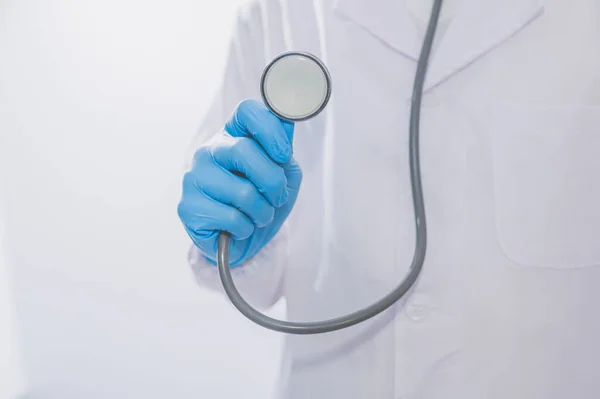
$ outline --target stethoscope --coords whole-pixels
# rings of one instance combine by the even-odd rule
[[[228,232],[221,232],[218,239],[218,250],[217,259],[219,275],[225,291],[234,306],[250,320],[268,329],[291,334],[316,334],[330,332],[350,327],[376,316],[396,303],[412,288],[420,273],[425,259],[427,234],[420,168],[419,151],[419,127],[422,93],[431,49],[441,9],[442,0],[434,0],[431,14],[420,56],[414,81],[410,115],[409,138],[409,163],[416,232],[416,243],[412,262],[408,273],[394,290],[376,302],[355,312],[332,319],[314,322],[296,322],[280,320],[269,317],[252,308],[242,297],[233,282],[228,259],[230,236]],[[331,93],[331,77],[325,65],[314,55],[302,52],[286,52],[274,58],[265,68],[262,75],[260,85],[262,99],[267,107],[280,118],[295,122],[307,120],[317,115],[327,106]]]

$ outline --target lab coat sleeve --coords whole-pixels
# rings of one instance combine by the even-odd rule
[[[260,99],[259,84],[263,66],[266,65],[265,44],[261,12],[258,3],[250,3],[241,8],[238,13],[220,89],[214,98],[211,106],[203,121],[186,158],[188,167],[196,148],[214,135],[221,131],[225,123],[239,102],[248,98]],[[282,295],[281,289],[284,271],[287,260],[287,224],[284,224],[272,240],[256,255],[245,263],[232,269],[232,273],[236,286],[245,299],[254,307],[265,309],[273,305]],[[197,247],[192,244],[188,254],[189,263],[200,286],[221,292],[223,291],[216,266],[208,261]]]
[[[250,259],[243,265],[231,269],[231,273],[237,288],[247,302],[259,309],[266,309],[273,305],[282,295],[282,282],[285,269],[285,261],[287,254],[287,225],[284,225],[277,234],[257,255]],[[214,291],[224,293],[217,267],[208,261],[196,247],[192,245],[189,251],[188,260],[199,285]]]

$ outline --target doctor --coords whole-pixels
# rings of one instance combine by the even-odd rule
[[[350,329],[314,336],[286,335],[279,399],[597,399],[600,395],[600,40],[600,3],[596,0],[445,0],[426,82],[421,123],[421,165],[428,226],[428,251],[422,274],[410,293],[398,304],[377,317]],[[412,83],[432,0],[264,0],[241,11],[220,93],[206,117],[185,182],[178,213],[193,242],[188,258],[200,284],[221,291],[215,260],[217,230],[232,232],[232,272],[237,286],[250,303],[264,310],[285,296],[289,321],[314,321],[343,315],[368,305],[390,291],[405,274],[412,258],[415,240],[408,166],[408,124]],[[322,58],[331,72],[334,90],[327,110],[308,122],[281,123],[258,102],[261,70],[275,55],[287,50],[309,51]]]

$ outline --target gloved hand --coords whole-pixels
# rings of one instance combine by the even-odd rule
[[[191,169],[184,175],[182,196],[178,208],[178,214],[189,236],[207,259],[216,263],[217,238],[220,230],[232,233],[229,260],[232,267],[240,265],[258,253],[277,233],[294,206],[302,180],[302,172],[292,155],[293,123],[279,119],[260,102],[253,100],[245,100],[239,104],[224,130],[196,151]]]

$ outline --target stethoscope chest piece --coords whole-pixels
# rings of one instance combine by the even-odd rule
[[[286,52],[275,57],[265,68],[261,77],[260,88],[261,95],[265,104],[274,114],[283,119],[296,122],[310,119],[318,114],[327,106],[331,93],[331,77],[325,65],[315,56],[309,53],[301,52]]]

